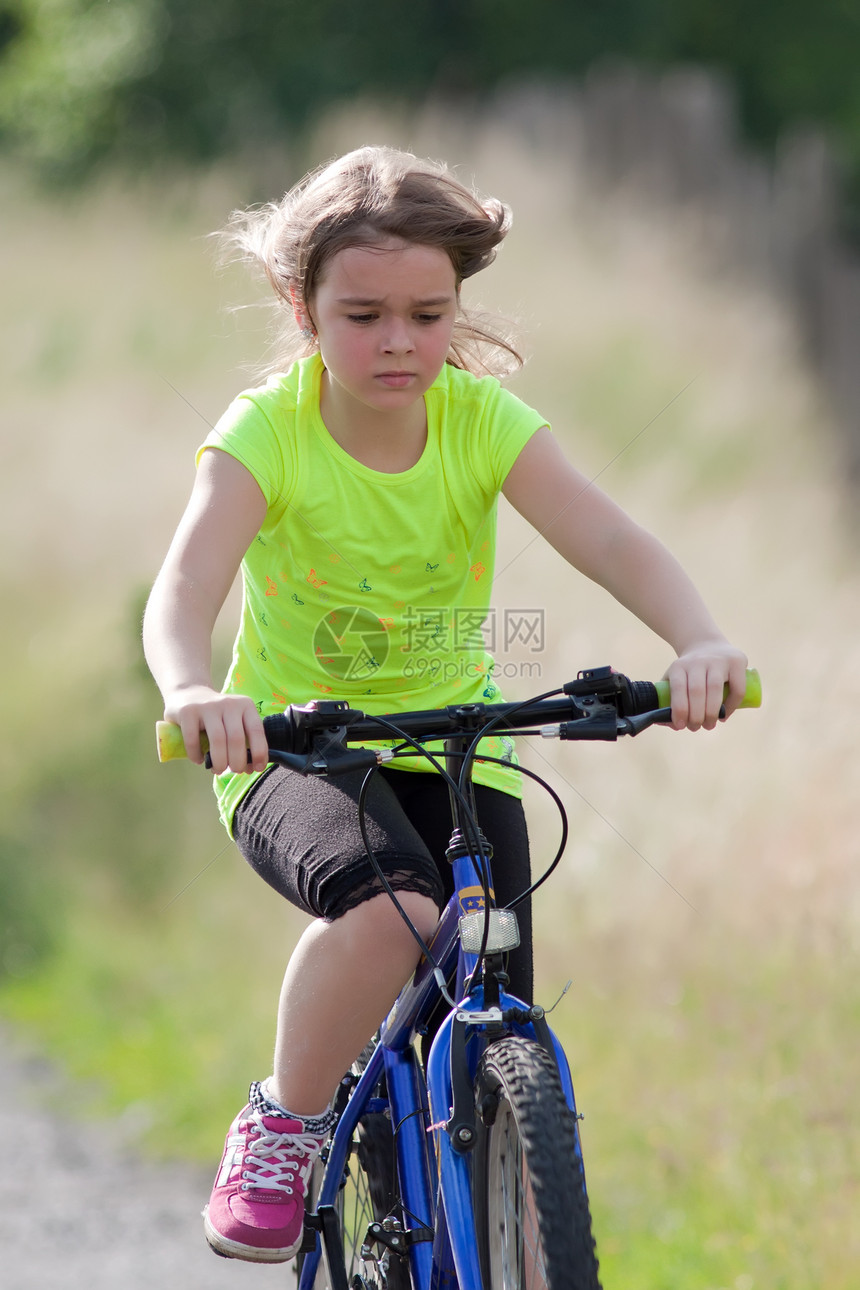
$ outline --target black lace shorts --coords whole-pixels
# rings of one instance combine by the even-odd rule
[[[254,870],[287,900],[312,915],[331,921],[384,890],[366,854],[359,826],[357,803],[364,772],[347,773],[334,778],[302,776],[274,767],[259,780],[238,807],[233,820],[233,834],[239,850]],[[441,910],[453,890],[451,868],[444,856],[452,829],[447,786],[437,774],[383,768],[373,776],[365,807],[368,837],[381,869],[394,890],[418,892],[434,900]],[[498,904],[508,904],[529,886],[530,874],[528,835],[521,801],[499,790],[476,784],[475,789],[479,823],[493,847],[493,880]],[[522,945],[512,954],[509,968],[515,993],[523,997],[531,994],[531,920],[527,904],[518,907]]]

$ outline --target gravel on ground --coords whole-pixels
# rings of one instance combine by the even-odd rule
[[[0,1141],[3,1145],[0,1175],[0,1285],[6,1290],[272,1290],[296,1285],[292,1265],[261,1266],[217,1258],[204,1242],[200,1212],[208,1196],[217,1161],[206,1172],[192,1166],[152,1163],[133,1150],[122,1124],[96,1124],[64,1112],[64,1083],[47,1062],[27,1051],[7,1028],[0,1028]]]

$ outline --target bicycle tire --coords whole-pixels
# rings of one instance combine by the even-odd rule
[[[479,1059],[475,1082],[479,1135],[475,1151],[473,1194],[478,1245],[485,1290],[600,1290],[597,1258],[575,1120],[565,1100],[557,1068],[547,1052],[535,1041],[519,1036],[506,1036],[491,1043]]]
[[[359,1119],[336,1204],[348,1285],[365,1287],[369,1290],[410,1290],[411,1282],[406,1258],[391,1252],[386,1255],[377,1247],[378,1258],[364,1258],[361,1251],[371,1223],[382,1222],[387,1218],[401,1219],[397,1191],[394,1137],[389,1116],[383,1112],[372,1112]],[[323,1173],[323,1166],[319,1161],[312,1174],[306,1204],[310,1210],[315,1210]],[[314,1290],[331,1290],[324,1260],[321,1257],[313,1283]],[[353,1075],[361,1075],[371,1050],[366,1050],[352,1068]],[[384,1079],[374,1092],[384,1097]],[[301,1272],[302,1258],[297,1263],[297,1275]]]

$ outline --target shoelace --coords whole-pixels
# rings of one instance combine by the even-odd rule
[[[278,1133],[270,1131],[253,1116],[255,1126],[253,1140],[249,1141],[243,1161],[242,1190],[258,1189],[280,1191],[293,1195],[292,1183],[298,1179],[305,1189],[314,1163],[324,1140],[314,1134]]]

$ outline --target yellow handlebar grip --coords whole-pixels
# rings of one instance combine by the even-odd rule
[[[172,723],[161,720],[156,723],[156,735],[158,759],[161,763],[187,757],[180,727]]]
[[[757,669],[747,669],[745,694],[739,706],[741,708],[759,708],[762,704],[762,687],[760,675]],[[670,706],[670,686],[668,680],[662,679],[656,683],[658,699],[661,705],[666,707]],[[728,685],[724,688],[726,696],[728,693]]]
[[[162,720],[156,723],[157,752],[159,761],[163,763],[168,761],[186,758],[187,754],[180,727],[175,724]],[[201,737],[201,745],[204,755],[208,750],[208,741],[204,733]]]
[[[745,694],[740,706],[746,708],[758,708],[762,706],[762,685],[760,675],[757,669],[747,669],[747,682]]]

